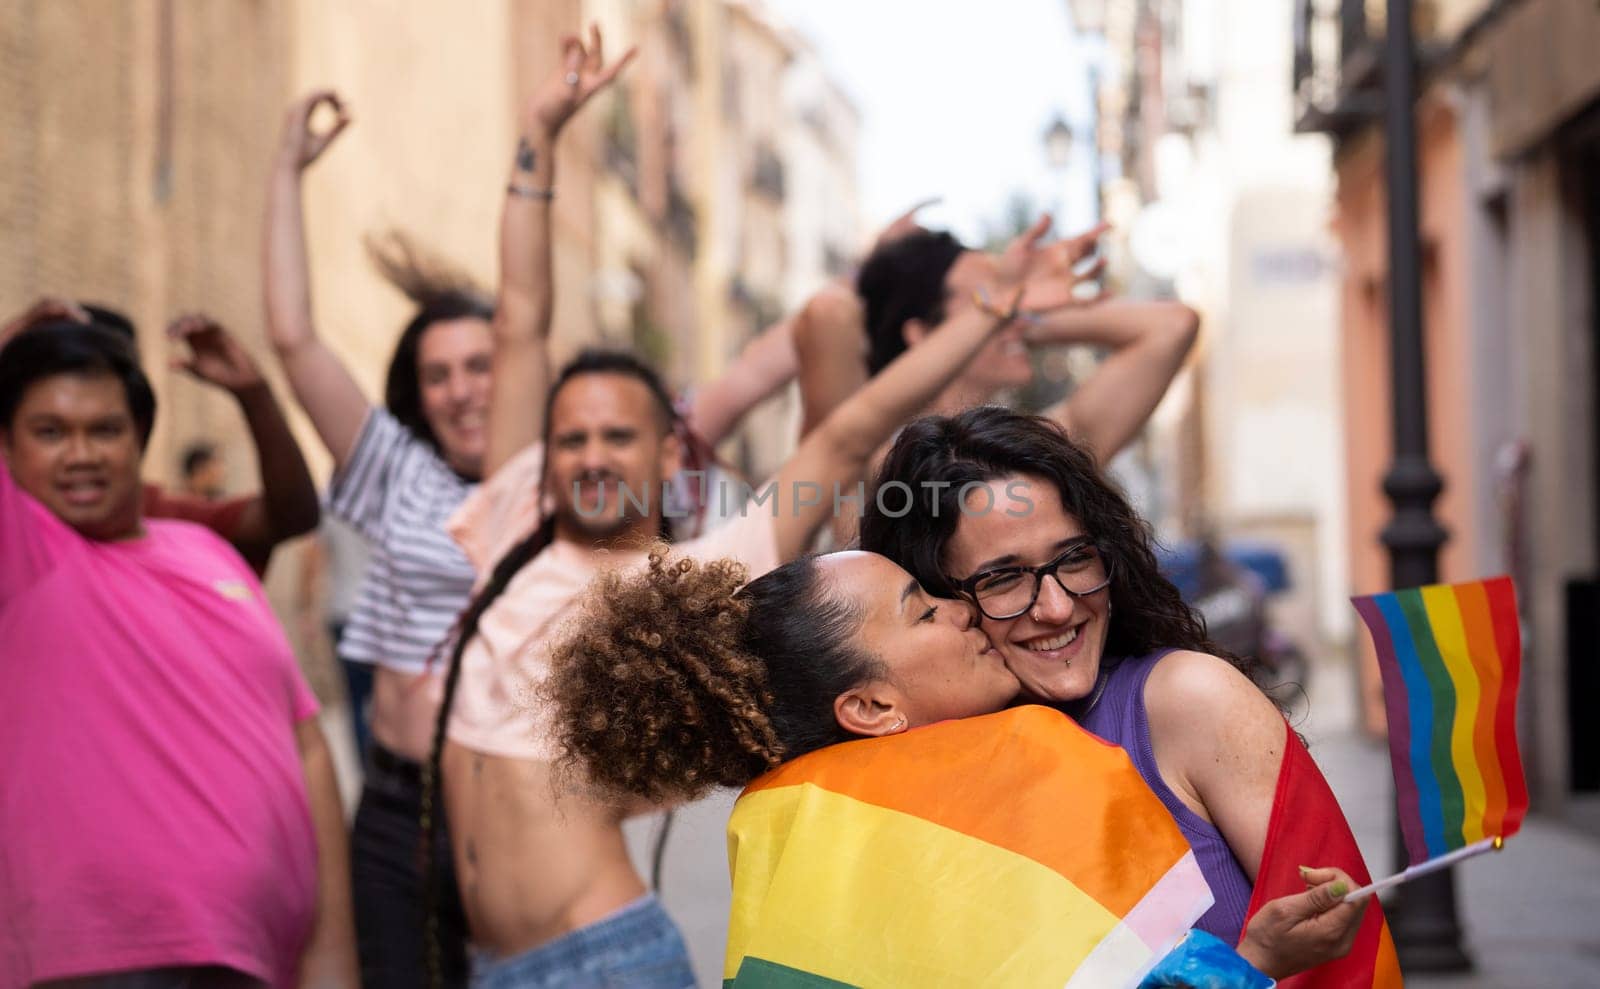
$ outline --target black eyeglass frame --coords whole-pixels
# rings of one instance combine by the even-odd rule
[[[953,582],[956,589],[974,604],[985,617],[995,621],[1006,621],[1023,615],[1035,605],[1046,575],[1052,577],[1063,592],[1075,599],[1086,598],[1103,591],[1111,585],[1115,575],[1114,558],[1103,551],[1096,542],[1087,538],[1066,547],[1055,559],[1036,567],[997,567],[983,571],[963,580]],[[1026,605],[1020,609],[1005,615],[992,614],[985,608],[976,591],[978,582],[1002,574],[1033,575],[1034,590]],[[1092,549],[1099,557],[1106,570],[1105,580],[1087,591],[1075,591],[1067,587],[1056,572],[1072,557],[1086,549]]]

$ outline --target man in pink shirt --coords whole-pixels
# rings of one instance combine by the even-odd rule
[[[330,758],[315,718],[317,707],[254,575],[241,557],[214,533],[186,522],[145,519],[141,509],[140,463],[156,401],[127,341],[99,327],[51,323],[19,333],[0,353],[0,561],[0,723],[0,917],[0,989],[37,984],[107,987],[355,986],[342,815]]]

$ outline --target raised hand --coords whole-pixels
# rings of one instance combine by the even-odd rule
[[[1039,243],[1049,228],[1050,218],[1046,215],[1011,241],[1000,255],[989,284],[978,290],[973,300],[954,300],[955,305],[973,304],[993,316],[1005,318],[1005,322],[1084,302],[1075,293],[1078,284],[1098,274],[1099,265],[1081,275],[1075,267],[1093,248],[1094,242],[1104,230],[1099,227],[1077,238],[1041,247]]]
[[[1080,264],[1097,250],[1099,240],[1110,227],[1103,223],[1077,236],[1041,246],[1039,241],[1051,221],[1046,216],[1009,245],[1002,257],[1000,270],[1019,274],[1026,286],[1022,307],[1026,314],[1037,315],[1065,307],[1084,304],[1095,299],[1081,297],[1076,290],[1079,284],[1097,278],[1104,269],[1104,259],[1099,259],[1087,270],[1079,271]]]
[[[181,368],[200,380],[224,389],[236,395],[263,384],[263,378],[254,360],[221,325],[202,314],[185,314],[174,320],[167,329],[168,337],[176,343],[188,345],[189,357],[174,356],[172,366]]]
[[[26,310],[0,325],[0,347],[14,336],[35,325],[58,320],[87,324],[91,321],[89,314],[78,304],[68,299],[46,296],[38,299]]]
[[[603,39],[598,25],[591,25],[587,46],[576,34],[562,38],[562,66],[534,92],[525,112],[524,125],[533,137],[554,138],[577,111],[594,95],[611,84],[637,53],[637,47],[631,48],[611,66],[606,66],[603,51]]]
[[[917,220],[917,215],[921,210],[941,202],[941,197],[929,197],[915,203],[906,211],[890,222],[878,235],[874,243],[875,249],[913,233],[924,229]]]
[[[313,163],[351,122],[351,118],[340,97],[333,90],[317,90],[305,96],[291,105],[285,116],[280,145],[280,160],[298,172]],[[320,132],[315,130],[312,123],[317,107],[325,104],[335,112],[335,119],[331,126]]]

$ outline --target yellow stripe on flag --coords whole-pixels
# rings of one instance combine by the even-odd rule
[[[1451,761],[1461,787],[1464,807],[1461,841],[1468,844],[1484,839],[1483,824],[1487,804],[1486,787],[1474,747],[1474,736],[1481,696],[1479,677],[1473,665],[1458,602],[1452,587],[1440,585],[1421,588],[1421,595],[1439,652],[1455,688],[1456,703],[1451,732]]]
[[[744,957],[758,958],[853,985],[1065,985],[1073,972],[1118,926],[1120,919],[1057,872],[1027,857],[925,820],[805,784],[750,791],[738,801],[729,824],[730,861],[735,882],[725,975],[732,979]],[[1126,958],[1133,978],[1151,957],[1136,938],[1119,937],[1116,955]]]

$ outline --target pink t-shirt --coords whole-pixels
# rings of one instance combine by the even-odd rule
[[[279,986],[293,986],[315,910],[316,846],[294,726],[318,709],[254,574],[233,549],[210,531],[184,521],[146,520],[147,536],[118,543],[85,539],[18,487],[0,466],[0,987],[121,970],[190,965],[226,966]]]
[[[648,556],[643,552],[609,552],[558,539],[521,569],[480,619],[478,633],[463,654],[461,672],[447,730],[449,739],[481,753],[546,762],[557,756],[549,710],[538,701],[536,688],[548,677],[548,649],[576,613],[590,582],[603,568],[642,567]],[[540,519],[538,495],[542,473],[542,445],[535,444],[502,466],[464,502],[446,526],[481,575],[489,573],[504,553],[535,529]],[[757,508],[725,522],[704,536],[675,545],[678,555],[704,560],[730,558],[744,563],[752,580],[779,565],[772,512]]]

